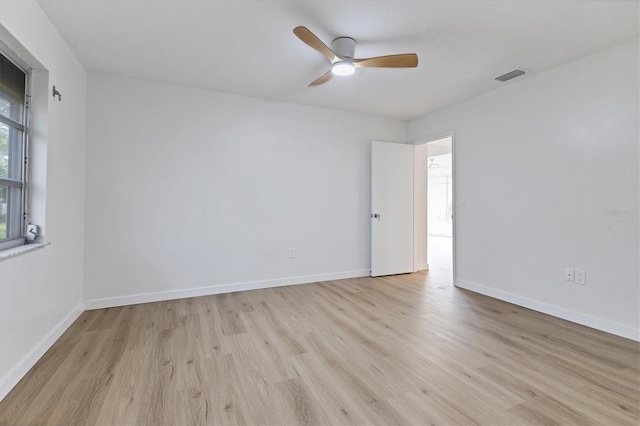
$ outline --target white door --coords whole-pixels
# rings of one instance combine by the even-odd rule
[[[413,157],[414,149],[413,145],[400,144],[381,142],[372,142],[372,198],[371,223],[371,276],[380,276],[414,272],[413,263],[414,258],[413,247]]]

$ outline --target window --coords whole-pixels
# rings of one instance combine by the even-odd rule
[[[0,250],[23,244],[25,240],[26,222],[26,195],[27,189],[26,184],[27,124],[29,74],[26,67],[17,66],[18,60],[13,61],[0,52]]]

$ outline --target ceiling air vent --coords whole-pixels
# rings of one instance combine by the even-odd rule
[[[520,76],[526,73],[522,70],[521,69],[517,69],[500,76],[495,78],[495,80],[502,82],[504,82]]]

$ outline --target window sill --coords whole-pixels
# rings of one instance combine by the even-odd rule
[[[10,258],[16,257],[21,255],[47,246],[51,244],[51,242],[43,242],[39,243],[35,243],[27,244],[4,250],[0,252],[0,262]]]

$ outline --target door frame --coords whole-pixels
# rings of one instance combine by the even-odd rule
[[[452,277],[453,285],[457,287],[457,274],[456,249],[457,219],[457,206],[459,202],[456,189],[457,185],[456,160],[457,159],[456,155],[455,130],[451,130],[445,132],[423,138],[417,140],[412,144],[415,146],[426,144],[447,138],[451,138],[452,170],[452,200],[452,213],[453,217],[452,222]],[[415,243],[415,228],[414,230],[414,245]],[[413,179],[417,179],[416,175]]]

